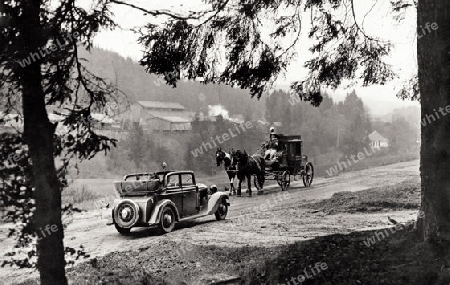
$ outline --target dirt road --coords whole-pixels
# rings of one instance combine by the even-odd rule
[[[229,214],[225,221],[217,222],[213,216],[179,224],[172,233],[161,236],[147,229],[135,229],[130,236],[125,237],[118,234],[113,226],[106,226],[99,210],[76,214],[73,222],[68,227],[65,233],[65,245],[73,247],[83,246],[91,257],[103,256],[111,252],[135,250],[170,240],[181,247],[172,249],[178,254],[189,255],[191,250],[184,245],[211,245],[231,247],[254,246],[269,247],[286,244],[323,235],[381,228],[387,225],[387,214],[401,222],[413,219],[416,211],[381,212],[375,213],[357,213],[350,215],[328,215],[308,209],[305,204],[322,199],[330,198],[333,193],[344,191],[358,191],[380,186],[387,186],[396,184],[419,175],[419,160],[358,171],[342,173],[337,177],[316,178],[311,188],[304,188],[300,181],[292,181],[289,191],[283,192],[270,180],[263,195],[239,198],[232,196]],[[20,270],[0,267],[0,279],[7,284],[13,283],[35,274],[28,270]],[[0,227],[1,255],[12,247],[13,242],[5,238],[7,231],[7,224]]]

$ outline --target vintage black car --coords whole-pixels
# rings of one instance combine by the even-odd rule
[[[192,171],[164,171],[152,173],[152,172],[131,174],[125,176],[122,181],[114,182],[115,189],[120,195],[120,199],[115,199],[112,211],[112,218],[108,224],[114,224],[118,232],[122,234],[128,234],[132,227],[157,227],[163,233],[168,233],[172,231],[176,223],[182,221],[201,217],[214,214],[217,220],[224,220],[228,212],[229,202],[229,198],[226,193],[215,191],[218,189],[210,189],[205,185],[200,183],[196,183],[195,176]]]

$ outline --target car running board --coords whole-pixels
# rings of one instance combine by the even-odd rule
[[[191,216],[183,218],[182,217],[179,221],[181,222],[184,221],[198,218],[210,215],[209,213],[208,215],[208,211],[206,208],[205,210],[201,212],[198,214]]]

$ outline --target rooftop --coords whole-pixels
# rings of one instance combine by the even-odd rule
[[[191,120],[184,118],[173,116],[166,116],[164,117],[159,117],[160,119],[173,123],[190,123],[191,121]]]
[[[185,110],[185,107],[179,103],[174,102],[170,102],[152,101],[138,101],[138,104],[142,105],[144,108],[163,109],[168,109]]]
[[[389,140],[381,135],[381,134],[376,131],[373,131],[368,137],[370,141],[376,141],[385,142],[389,142]]]

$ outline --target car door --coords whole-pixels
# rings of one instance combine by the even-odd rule
[[[174,174],[172,175],[168,174],[166,178],[166,191],[160,194],[161,199],[168,199],[172,201],[175,205],[176,206],[179,213],[181,214],[181,213],[183,206],[183,200],[182,195],[183,195],[180,181],[180,177],[179,174]]]
[[[180,174],[183,196],[183,208],[182,212],[184,217],[197,214],[199,212],[198,205],[198,189],[195,183],[194,177],[195,176],[191,173]]]

